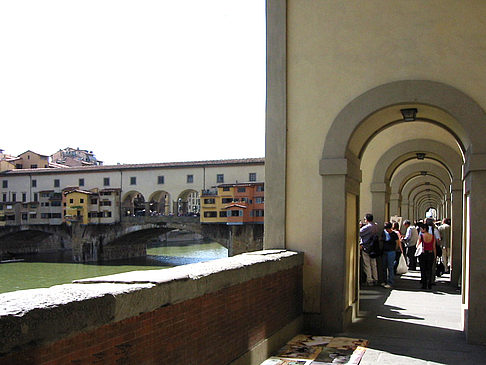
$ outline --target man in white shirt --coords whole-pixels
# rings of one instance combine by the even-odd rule
[[[410,220],[405,220],[403,224],[406,229],[406,233],[402,240],[406,247],[408,259],[409,259],[409,270],[416,270],[417,264],[417,257],[415,256],[416,246],[418,238],[418,234],[417,227],[411,224]]]
[[[378,278],[376,258],[370,256],[370,250],[372,246],[373,238],[378,232],[377,231],[378,229],[376,225],[373,221],[374,218],[372,214],[369,213],[365,215],[365,224],[360,227],[360,243],[361,255],[363,262],[363,267],[366,277],[367,285],[370,286],[376,285],[378,282]]]

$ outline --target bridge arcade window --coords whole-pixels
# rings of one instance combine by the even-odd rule
[[[130,185],[136,185],[136,177],[130,177]]]
[[[54,179],[54,187],[60,187],[60,180],[58,179]]]
[[[194,177],[191,173],[190,175],[187,175],[187,183],[193,183],[194,181]]]
[[[2,183],[2,188],[8,188],[8,180],[3,180]]]
[[[32,187],[37,187],[37,180],[35,179],[33,179],[31,183]]]
[[[84,178],[80,178],[79,181],[79,185],[80,187],[85,185],[85,181]]]
[[[158,176],[157,182],[159,183],[157,184],[164,184],[165,182],[164,176]]]
[[[103,185],[105,186],[109,186],[110,184],[110,179],[109,177],[105,177],[103,180]]]
[[[217,183],[224,183],[224,174],[217,174]]]
[[[252,182],[256,181],[256,173],[249,173],[249,181]]]

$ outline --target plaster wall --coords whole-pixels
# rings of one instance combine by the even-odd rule
[[[319,312],[317,301],[322,253],[321,248],[322,236],[326,234],[325,223],[321,221],[322,209],[333,211],[339,207],[321,207],[322,195],[322,178],[319,174],[319,164],[325,139],[332,122],[341,110],[356,97],[377,86],[399,80],[427,80],[438,81],[456,88],[469,96],[486,110],[486,94],[482,91],[486,80],[486,49],[484,45],[486,2],[475,0],[461,2],[445,0],[394,2],[383,0],[360,2],[323,1],[315,2],[288,0],[287,5],[287,32],[286,75],[287,79],[286,192],[286,248],[306,251],[304,274],[305,312]],[[278,172],[266,170],[268,181]],[[363,206],[369,206],[365,196],[360,196]],[[363,171],[371,170],[369,165],[361,165]],[[377,153],[388,146],[384,145],[377,146]],[[267,136],[267,144],[272,142],[272,136]]]
[[[247,165],[208,167],[165,168],[141,168],[117,170],[115,166],[113,170],[104,169],[94,169],[78,171],[57,171],[51,169],[44,173],[36,171],[31,174],[25,173],[17,175],[8,175],[0,176],[0,180],[8,180],[8,189],[0,188],[0,194],[5,193],[17,192],[17,201],[20,201],[22,192],[27,192],[28,201],[33,201],[33,193],[45,190],[61,191],[65,187],[79,186],[79,179],[84,179],[84,185],[81,189],[106,188],[122,188],[122,197],[126,192],[135,191],[142,193],[147,202],[154,191],[168,191],[172,200],[176,200],[183,191],[192,190],[199,192],[203,189],[209,188],[217,184],[216,179],[216,174],[224,174],[225,182],[248,182],[250,173],[256,173],[257,181],[265,181],[265,170],[263,162]],[[193,175],[193,183],[187,183],[187,175]],[[158,184],[158,176],[164,176],[164,184]],[[60,186],[56,188],[53,183],[55,179],[60,179]],[[104,186],[104,178],[109,178],[110,186]],[[37,187],[32,187],[31,179],[37,180]],[[131,177],[136,177],[136,184],[132,185],[130,181]]]

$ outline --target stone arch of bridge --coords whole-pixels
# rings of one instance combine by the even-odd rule
[[[324,141],[322,156],[319,165],[319,172],[322,177],[322,213],[321,304],[320,320],[324,328],[341,332],[350,322],[359,302],[358,276],[353,268],[356,263],[356,250],[358,211],[360,192],[362,158],[371,141],[378,138],[382,132],[394,125],[405,123],[399,111],[405,107],[418,108],[421,122],[439,126],[453,137],[458,147],[454,154],[459,161],[459,167],[464,160],[464,185],[467,198],[464,206],[468,213],[464,222],[468,236],[457,241],[467,245],[465,250],[469,267],[462,271],[465,291],[464,303],[469,315],[465,328],[469,341],[484,341],[486,336],[480,330],[486,323],[486,315],[482,314],[483,303],[486,299],[486,295],[479,290],[484,270],[480,268],[480,262],[486,258],[486,254],[481,248],[480,227],[486,225],[486,218],[481,207],[486,200],[486,178],[486,145],[481,141],[486,131],[486,114],[472,98],[453,87],[439,82],[423,80],[404,80],[378,86],[365,92],[346,105],[333,121]],[[388,161],[383,179],[377,180],[380,186],[370,186],[371,193],[380,188],[385,196],[388,181],[402,161]],[[409,160],[417,152],[422,152],[423,146],[410,149]],[[437,154],[448,167],[451,161],[444,159],[445,151],[441,150]],[[386,202],[384,198],[377,206],[380,211],[385,211]],[[461,199],[454,199],[454,206],[462,206]],[[462,208],[461,215],[458,231],[462,231]],[[456,180],[462,175],[450,171]],[[412,142],[418,138],[410,136],[408,141]],[[336,242],[343,246],[337,249]],[[381,169],[377,174],[384,173]]]

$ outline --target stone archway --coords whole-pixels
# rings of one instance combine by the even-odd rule
[[[123,196],[122,201],[122,214],[125,216],[144,216],[147,212],[147,206],[144,195],[137,191],[129,191]]]
[[[355,224],[358,220],[356,207],[359,201],[359,188],[361,177],[359,153],[354,153],[348,147],[355,131],[374,113],[390,106],[399,106],[407,103],[413,105],[431,105],[446,112],[451,118],[443,123],[435,121],[453,134],[465,155],[464,180],[465,206],[464,225],[466,234],[463,241],[465,245],[464,251],[470,264],[463,269],[463,287],[467,293],[464,298],[465,322],[467,337],[470,342],[486,342],[486,335],[482,329],[486,321],[486,311],[483,304],[486,299],[481,287],[484,270],[481,263],[486,259],[486,253],[482,246],[481,232],[486,223],[486,215],[483,208],[486,197],[486,179],[486,145],[482,140],[486,130],[486,114],[474,100],[460,91],[448,85],[432,81],[416,80],[407,80],[394,82],[376,87],[359,96],[344,107],[334,120],[325,139],[322,156],[319,166],[319,172],[322,177],[322,242],[321,307],[320,315],[321,327],[336,331],[342,330],[351,322],[353,311],[359,300],[352,295],[357,291],[357,282],[353,282],[349,267],[352,257],[357,255],[350,243],[357,241]],[[362,138],[360,149],[365,148],[366,143],[375,134],[376,128]],[[382,127],[391,122],[384,120]],[[341,246],[336,247],[337,241]]]
[[[149,207],[151,215],[168,215],[172,212],[171,209],[171,199],[170,194],[166,191],[159,190],[151,194],[149,198]]]
[[[191,215],[200,213],[200,199],[199,194],[196,190],[188,189],[180,193],[175,204],[174,211],[177,211],[177,215],[186,215],[190,214]]]

